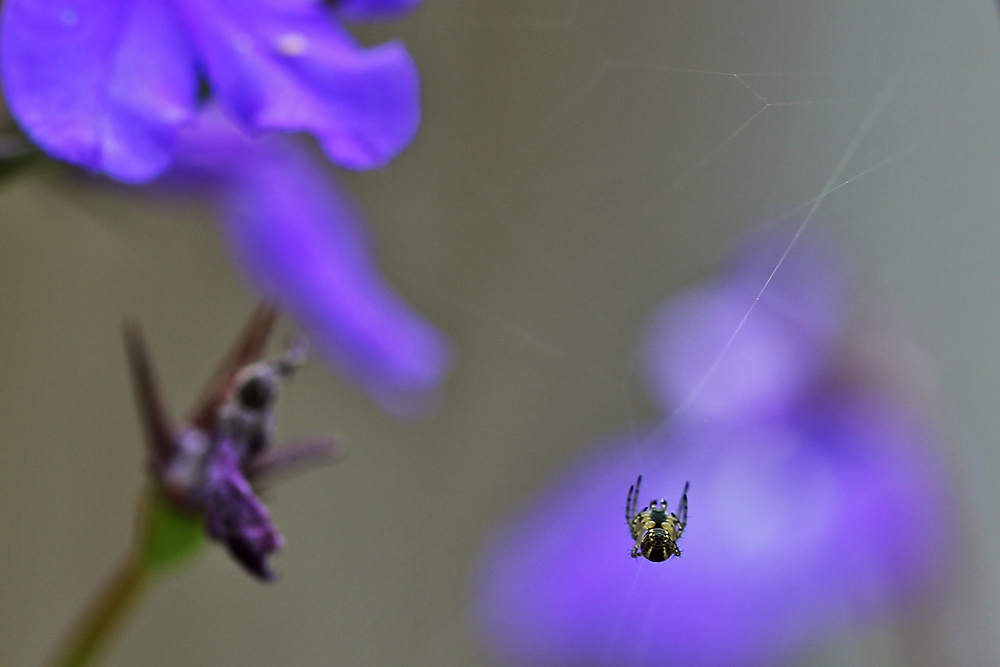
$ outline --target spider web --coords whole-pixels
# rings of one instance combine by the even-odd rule
[[[283,488],[273,510],[290,543],[280,563],[286,580],[264,593],[253,592],[221,555],[152,602],[112,658],[112,664],[226,664],[491,665],[465,622],[469,578],[492,529],[592,442],[609,433],[644,433],[667,422],[644,391],[638,343],[651,310],[679,290],[713,275],[739,238],[765,230],[782,236],[785,251],[746,305],[744,322],[802,240],[819,231],[845,239],[862,269],[861,298],[893,306],[934,369],[945,443],[962,508],[963,541],[939,546],[955,553],[959,572],[928,624],[934,665],[1000,663],[1000,538],[992,528],[1000,461],[997,246],[1000,242],[1000,24],[994,4],[831,0],[683,3],[648,0],[614,3],[597,0],[427,0],[413,17],[360,31],[366,43],[402,37],[418,62],[424,87],[424,120],[417,143],[382,173],[343,174],[371,220],[383,268],[404,296],[452,337],[458,355],[437,415],[426,424],[397,425],[329,375],[307,372],[297,382],[280,417],[290,432],[345,433],[353,453],[342,469]],[[53,637],[52,602],[65,621],[118,552],[129,509],[121,504],[140,482],[135,442],[115,430],[89,444],[77,440],[103,418],[132,422],[114,326],[119,303],[75,278],[50,290],[75,305],[39,328],[80,332],[85,309],[103,309],[90,334],[57,348],[31,347],[38,332],[4,335],[29,351],[30,363],[5,365],[8,407],[41,402],[75,418],[66,426],[44,413],[38,428],[18,422],[7,435],[25,444],[4,458],[4,481],[14,499],[5,527],[11,555],[20,549],[38,568],[4,589],[20,607],[1,638],[14,662],[37,662]],[[98,257],[83,266],[119,269],[123,255],[162,279],[151,294],[148,322],[175,404],[182,404],[181,378],[196,388],[202,364],[231,336],[249,298],[221,257],[210,226],[168,209],[134,224],[149,202],[89,206],[89,227],[40,219],[59,233],[89,231],[46,260],[52,276],[77,245]],[[810,655],[808,664],[913,664],[921,644],[905,624]],[[741,336],[742,322],[718,350],[713,367],[677,410],[686,410]],[[92,488],[72,494],[52,488],[53,469],[76,481],[82,461]],[[657,618],[640,628],[620,628],[622,637],[653,632]],[[127,221],[108,234],[109,207]],[[110,339],[100,354],[80,342]],[[76,394],[108,394],[98,407]],[[392,549],[372,528],[393,530]],[[18,523],[32,505],[42,520]],[[185,320],[196,300],[203,316]],[[4,247],[25,247],[11,232]],[[39,190],[21,198],[35,208]]]
[[[393,278],[476,343],[464,359],[484,375],[469,383],[490,406],[482,414],[515,420],[490,436],[471,423],[463,433],[493,454],[456,455],[485,477],[489,492],[469,495],[510,509],[509,495],[531,494],[584,444],[607,432],[666,424],[642,392],[641,359],[634,353],[645,316],[672,293],[713,273],[738,238],[765,229],[784,235],[786,247],[704,377],[674,413],[685,412],[714,373],[800,238],[819,230],[847,240],[862,266],[862,300],[893,303],[940,375],[944,389],[937,399],[955,416],[947,450],[966,496],[969,526],[983,525],[995,500],[988,475],[1000,471],[994,424],[972,408],[997,393],[967,375],[969,363],[1000,369],[978,316],[985,304],[967,292],[997,285],[984,254],[965,245],[975,237],[995,245],[995,187],[1000,58],[996,9],[988,3],[958,12],[924,3],[912,11],[892,3],[720,3],[687,7],[653,1],[624,4],[581,2],[429,5],[410,27],[409,43],[449,35],[470,60],[437,90],[458,85],[476,102],[438,103],[437,112],[474,132],[445,169],[455,201],[448,271],[428,272],[407,243],[386,259]],[[1000,652],[979,630],[999,624],[1000,571],[970,565],[989,585],[956,621],[953,601],[942,614],[941,653],[960,663]],[[911,658],[896,639],[881,638],[832,650],[829,662],[904,664]],[[972,562],[1000,547],[1000,542],[973,529],[967,552]],[[440,132],[425,128],[424,142],[443,140],[447,121]],[[955,335],[949,317],[978,332]],[[973,258],[966,266],[958,258],[968,250]],[[436,107],[429,97],[428,123]]]

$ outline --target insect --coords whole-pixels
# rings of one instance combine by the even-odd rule
[[[679,557],[681,553],[677,543],[686,525],[687,517],[687,492],[690,484],[686,482],[680,502],[679,514],[667,512],[667,502],[663,499],[650,501],[650,505],[637,514],[636,511],[642,478],[640,474],[635,485],[629,488],[626,506],[626,519],[635,543],[630,554],[632,558],[637,558],[640,554],[648,560],[654,562],[662,562],[673,556]]]

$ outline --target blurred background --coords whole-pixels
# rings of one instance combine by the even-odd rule
[[[281,581],[265,587],[247,576],[218,548],[153,592],[109,657],[110,665],[494,665],[469,620],[469,594],[486,538],[589,442],[609,432],[649,422],[658,414],[643,391],[635,353],[648,313],[675,291],[711,275],[743,233],[772,226],[840,237],[856,256],[862,300],[890,307],[921,350],[933,385],[930,404],[959,510],[953,518],[960,537],[937,546],[954,554],[956,572],[927,611],[832,635],[801,656],[801,665],[1000,664],[1000,533],[993,528],[999,492],[1000,267],[1000,16],[991,1],[840,0],[664,2],[428,0],[413,17],[358,32],[370,44],[401,36],[419,64],[424,87],[424,121],[417,142],[382,172],[340,175],[368,216],[384,272],[405,297],[452,338],[457,359],[434,416],[418,423],[394,420],[316,360],[285,391],[279,411],[280,434],[337,433],[351,448],[347,460],[275,488],[268,502],[288,544],[275,563]],[[174,412],[184,411],[255,302],[227,261],[207,206],[78,177],[11,181],[0,194],[0,665],[39,664],[127,546],[135,496],[143,483],[143,452],[119,332],[123,315],[141,319]],[[902,646],[931,627],[937,649],[922,659]]]

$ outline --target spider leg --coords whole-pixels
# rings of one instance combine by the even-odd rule
[[[632,519],[632,498],[634,490],[634,485],[632,485],[629,490],[627,498],[625,515],[627,524],[631,527]]]
[[[635,490],[635,493],[633,497],[632,515],[635,516],[637,508],[640,489],[642,478],[641,473],[637,479]]]
[[[687,508],[688,510],[687,494],[689,487],[689,482],[686,482],[681,498],[679,510],[679,518],[678,535],[684,530],[687,520]]]
[[[639,475],[636,484],[630,487],[626,507],[626,519],[630,527],[635,516],[636,506],[638,501],[639,489],[642,477]]]

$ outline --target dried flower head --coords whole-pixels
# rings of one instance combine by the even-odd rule
[[[305,344],[297,341],[275,360],[260,361],[278,313],[267,303],[258,307],[217,370],[183,427],[175,427],[164,406],[140,328],[132,322],[125,325],[125,339],[142,421],[149,449],[150,471],[158,490],[175,506],[189,512],[203,514],[208,536],[225,544],[232,556],[254,575],[266,581],[274,577],[267,560],[284,542],[255,490],[282,471],[328,459],[340,452],[336,440],[318,437],[274,449],[273,412],[282,381],[290,377],[305,360]]]

